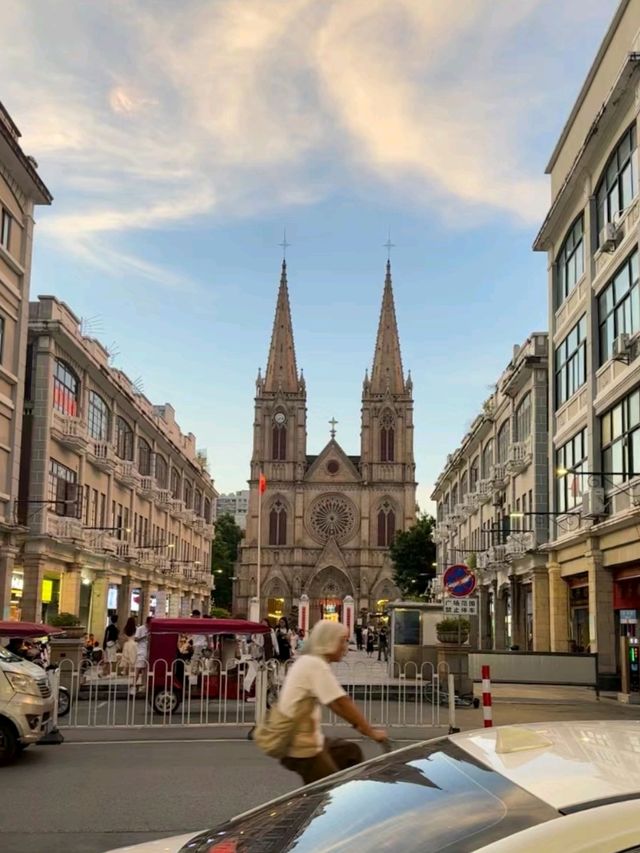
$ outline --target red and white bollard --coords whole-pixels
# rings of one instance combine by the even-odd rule
[[[490,676],[490,667],[487,665],[482,665],[482,693],[483,715],[484,727],[493,727],[492,712],[492,700]]]

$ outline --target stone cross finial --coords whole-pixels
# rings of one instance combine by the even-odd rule
[[[336,430],[335,428],[338,422],[335,418],[334,416],[329,422],[330,426],[331,424],[331,429],[330,434],[332,439],[334,439],[336,434]]]

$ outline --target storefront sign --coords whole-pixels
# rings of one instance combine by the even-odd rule
[[[637,610],[627,609],[623,609],[619,611],[620,615],[620,624],[638,624]]]
[[[478,598],[444,598],[444,614],[463,616],[477,615],[478,611]]]

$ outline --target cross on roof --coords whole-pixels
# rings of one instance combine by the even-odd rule
[[[391,249],[395,247],[395,243],[394,245],[391,241],[390,233],[390,229],[389,231],[387,243],[383,244],[386,249],[387,247],[388,256],[388,260],[390,260],[390,257]]]
[[[285,227],[284,232],[283,240],[279,245],[282,247],[283,251],[283,260],[286,260],[286,249],[291,245],[288,241],[287,243],[286,233],[286,229]]]
[[[331,438],[334,439],[336,434],[336,428],[335,430],[336,424],[339,422],[334,418],[336,417],[332,417],[332,419],[328,421],[331,426],[331,428],[330,435],[331,433]]]

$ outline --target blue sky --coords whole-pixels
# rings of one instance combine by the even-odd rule
[[[56,198],[51,208],[38,211],[31,295],[55,294],[92,323],[96,336],[120,350],[114,364],[144,383],[145,394],[155,403],[172,402],[183,431],[192,431],[208,453],[213,476],[221,492],[243,488],[249,471],[255,375],[266,361],[277,288],[283,227],[287,227],[289,281],[298,362],[307,379],[309,452],[318,453],[329,437],[328,419],[338,418],[338,439],[348,453],[359,453],[360,395],[364,370],[371,364],[386,260],[385,241],[391,228],[394,286],[404,365],[413,371],[415,403],[415,445],[420,502],[423,506],[448,453],[455,448],[510,357],[512,346],[546,325],[546,259],[530,250],[550,196],[543,169],[616,7],[617,0],[209,0],[116,0],[98,5],[72,0],[4,0],[0,36],[0,97],[22,131],[24,149],[37,158],[42,176]]]

